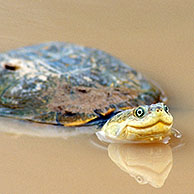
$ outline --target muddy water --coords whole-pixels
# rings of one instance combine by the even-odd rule
[[[64,132],[63,128],[50,127],[30,124],[26,122],[20,122],[3,119],[0,120],[0,193],[12,194],[35,193],[70,194],[86,193],[90,194],[109,193],[113,194],[136,193],[146,194],[151,193],[194,193],[193,181],[194,177],[194,126],[193,122],[194,110],[194,57],[193,52],[194,26],[193,22],[194,14],[194,1],[169,1],[165,0],[159,1],[138,1],[128,0],[116,1],[110,0],[102,1],[92,0],[50,1],[46,0],[30,1],[23,1],[9,0],[0,2],[0,50],[4,51],[26,45],[49,41],[66,41],[99,48],[107,51],[118,57],[160,84],[169,96],[169,105],[175,120],[174,127],[179,129],[183,132],[184,138],[171,147],[167,145],[144,146],[140,145],[127,146],[115,145],[93,145],[98,143],[94,135],[85,130],[80,135],[75,131]]]

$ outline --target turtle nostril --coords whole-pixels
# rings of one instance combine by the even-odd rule
[[[157,106],[156,111],[159,112],[161,111],[162,113],[163,109],[162,107],[158,107]]]

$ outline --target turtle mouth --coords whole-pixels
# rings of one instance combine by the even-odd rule
[[[162,140],[165,136],[169,135],[170,131],[171,128],[173,123],[167,122],[161,121],[163,120],[158,120],[158,121],[152,124],[145,126],[140,127],[127,125],[127,127],[122,131],[120,135],[122,136],[123,134],[125,137],[126,138],[130,138],[131,136],[135,138],[136,139],[143,139],[148,138],[155,139],[161,136]]]
[[[133,128],[139,130],[147,129],[148,128],[152,128],[153,126],[160,125],[169,126],[169,128],[172,124],[172,122],[166,122],[162,120],[158,120],[158,121],[152,124],[151,124],[144,126],[137,126],[127,125],[127,128],[130,128],[128,127]]]

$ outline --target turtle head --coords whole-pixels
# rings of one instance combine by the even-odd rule
[[[158,104],[146,105],[140,106],[133,109],[124,111],[117,114],[113,117],[104,125],[102,129],[97,135],[98,136],[103,135],[102,140],[106,141],[106,139],[112,140],[130,141],[148,142],[161,141],[166,137],[171,136],[171,128],[173,124],[173,118],[169,111],[169,108],[165,104],[161,103],[156,103]]]

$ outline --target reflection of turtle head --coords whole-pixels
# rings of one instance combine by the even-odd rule
[[[113,162],[117,164],[122,170],[130,174],[130,176],[134,177],[138,183],[142,184],[146,184],[148,183],[153,186],[153,187],[158,188],[162,187],[172,167],[172,152],[170,146],[162,144],[111,144],[108,146],[108,150],[109,156]]]
[[[168,107],[162,103],[158,103],[156,104],[140,106],[136,108],[129,110],[124,111],[119,113],[113,117],[105,124],[100,133],[109,139],[116,140],[120,140],[143,141],[160,141],[171,134],[171,129],[173,122],[173,118],[169,112]]]

